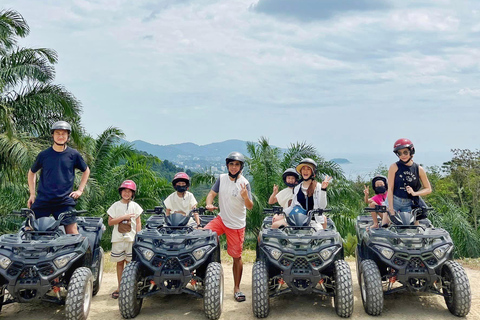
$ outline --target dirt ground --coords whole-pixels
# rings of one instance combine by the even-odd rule
[[[381,316],[374,319],[427,319],[437,320],[458,318],[450,314],[444,302],[443,297],[431,295],[422,295],[403,292],[386,297],[384,310]],[[271,310],[269,318],[277,320],[284,319],[340,319],[335,312],[332,298],[324,298],[316,295],[306,296],[285,295],[271,299]],[[172,296],[153,296],[145,299],[141,312],[136,319],[205,319],[203,311],[203,300],[186,294]],[[244,302],[238,303],[233,300],[233,281],[231,264],[224,264],[225,286],[225,297],[221,319],[255,319],[252,312],[251,293],[252,264],[248,263],[244,265],[244,273],[242,283],[242,289],[248,299]],[[118,307],[118,301],[111,298],[110,294],[116,288],[116,274],[105,272],[101,289],[97,296],[93,300],[89,319],[115,320],[122,319]],[[7,319],[34,319],[38,320],[57,319],[64,319],[64,308],[48,303],[41,304],[11,304],[3,307],[0,318]],[[466,319],[480,319],[480,271],[466,268],[472,290],[472,308]],[[349,262],[352,272],[355,297],[353,319],[373,319],[364,312],[358,284],[354,262]]]

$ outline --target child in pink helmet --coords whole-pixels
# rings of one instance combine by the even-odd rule
[[[164,203],[166,210],[166,214],[167,216],[174,212],[179,212],[185,215],[189,213],[192,210],[196,208],[197,202],[193,194],[188,191],[190,184],[190,177],[184,172],[178,172],[174,177],[172,181],[172,185],[176,191],[168,196],[165,200]],[[193,226],[200,227],[200,222],[199,217],[197,212],[195,212],[194,219],[190,217],[190,221],[188,222],[188,226]]]
[[[137,188],[135,182],[131,180],[125,180],[118,189],[121,199],[113,204],[107,211],[108,215],[108,222],[109,226],[113,226],[112,236],[111,243],[112,241],[111,261],[118,263],[116,268],[117,272],[118,287],[112,294],[112,298],[117,299],[119,295],[119,288],[121,279],[125,264],[130,262],[132,258],[132,248],[136,233],[141,230],[141,220],[140,216],[143,210],[137,203],[133,201],[135,194]]]

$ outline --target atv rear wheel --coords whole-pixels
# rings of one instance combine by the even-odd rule
[[[265,261],[258,261],[254,263],[252,274],[252,307],[254,315],[259,318],[264,318],[268,316],[269,312],[269,288],[268,284],[269,280],[267,269]]]
[[[360,267],[360,286],[362,299],[365,311],[367,314],[375,316],[380,315],[383,310],[384,299],[380,272],[377,266],[373,260],[367,259],[361,262]]]
[[[89,314],[93,292],[93,276],[90,269],[86,267],[80,267],[75,270],[68,285],[68,290],[65,305],[65,315],[67,320],[86,320]]]
[[[336,312],[338,316],[343,317],[350,317],[353,312],[354,299],[353,288],[351,273],[350,268],[347,262],[343,260],[336,260],[335,263],[334,277],[335,279],[335,292],[334,303]]]
[[[219,318],[222,312],[223,303],[224,287],[224,282],[223,269],[220,263],[216,262],[211,262],[208,266],[206,271],[206,275],[204,281],[205,285],[204,300],[204,310],[205,314],[208,319],[215,320]]]
[[[120,285],[119,296],[119,306],[120,312],[123,318],[128,319],[136,317],[140,312],[143,302],[143,298],[138,298],[139,288],[139,283],[141,280],[141,274],[140,265],[137,261],[133,261],[127,264],[123,272]]]
[[[100,247],[98,259],[98,265],[96,273],[95,280],[93,286],[93,296],[95,296],[98,292],[100,290],[101,284],[103,278],[104,260],[104,253],[103,248]]]
[[[443,293],[446,304],[450,312],[454,315],[460,317],[464,317],[469,313],[471,305],[471,291],[469,281],[464,269],[461,265],[454,261],[449,260],[445,262],[442,271]]]

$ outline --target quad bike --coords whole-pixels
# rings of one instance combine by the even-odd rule
[[[380,315],[383,309],[384,296],[400,291],[423,292],[442,295],[450,312],[455,315],[461,317],[466,316],[469,312],[471,304],[471,293],[469,281],[463,267],[453,259],[454,245],[448,232],[443,229],[433,227],[429,219],[421,219],[415,225],[416,217],[420,215],[425,216],[427,211],[432,208],[420,207],[414,209],[410,212],[397,212],[390,216],[391,226],[387,228],[370,228],[373,223],[371,216],[359,216],[357,220],[356,229],[358,240],[356,251],[357,272],[364,308],[369,315]],[[378,205],[374,208],[365,208],[365,212],[386,213],[387,207]]]
[[[73,210],[61,213],[57,220],[52,217],[44,217],[36,219],[33,211],[28,209],[12,212],[26,219],[19,232],[15,234],[5,234],[0,237],[0,306],[14,302],[23,303],[38,301],[46,301],[65,305],[66,319],[86,319],[89,313],[92,297],[98,293],[102,280],[104,260],[104,253],[99,243],[105,229],[102,218],[90,217],[77,217],[77,221],[79,234],[66,234],[61,223],[64,219],[86,212]]]
[[[327,219],[327,229],[318,230],[311,226],[312,217],[317,218],[328,210],[317,209],[310,211],[306,214],[290,214],[286,216],[287,226],[277,229],[271,229],[272,219],[271,215],[265,218],[258,238],[257,251],[257,260],[253,266],[252,281],[253,312],[256,317],[263,318],[268,316],[270,309],[270,298],[287,293],[299,294],[319,294],[333,297],[336,313],[342,317],[350,317],[353,312],[354,299],[351,274],[349,265],[343,260],[344,256],[342,239],[331,219]],[[283,214],[282,207],[275,207],[271,209],[264,209],[265,214]]]
[[[223,271],[220,261],[220,248],[216,232],[204,229],[196,229],[187,225],[194,212],[199,212],[202,226],[213,219],[215,215],[205,215],[205,208],[194,209],[187,215],[175,212],[166,217],[161,206],[146,212],[155,213],[147,221],[144,229],[137,233],[132,253],[133,259],[125,268],[122,276],[119,293],[119,304],[121,315],[127,319],[136,317],[140,312],[144,298],[157,294],[168,295],[186,293],[203,298],[205,315],[210,319],[218,319],[222,313],[224,284]]]

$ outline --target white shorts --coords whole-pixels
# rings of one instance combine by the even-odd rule
[[[116,242],[112,243],[111,260],[113,262],[120,262],[125,260],[129,263],[132,259],[132,252],[133,242],[129,242],[124,241],[120,242]]]

